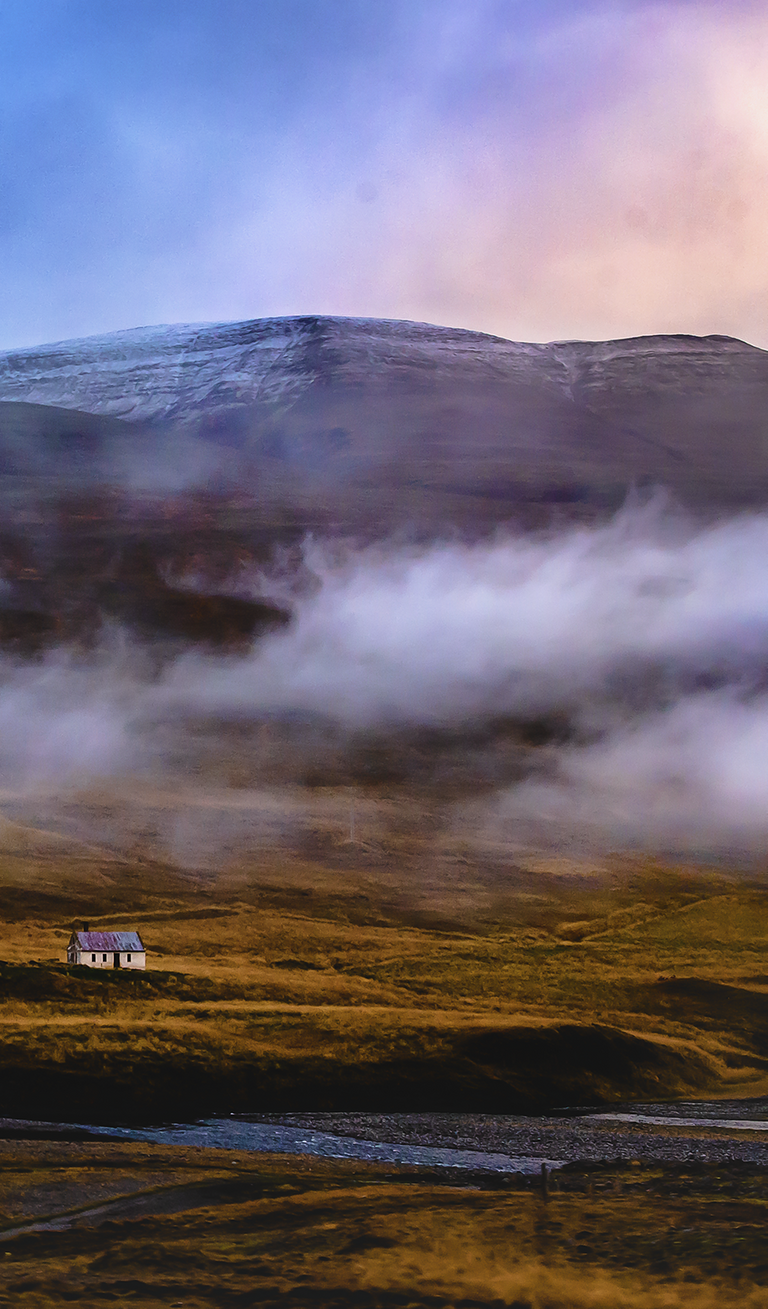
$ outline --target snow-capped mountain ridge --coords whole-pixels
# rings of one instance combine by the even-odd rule
[[[54,479],[155,489],[234,487],[262,507],[268,502],[301,522],[408,524],[503,522],[521,506],[569,506],[572,513],[615,508],[635,485],[662,485],[693,506],[749,505],[768,502],[768,353],[729,337],[655,336],[603,342],[518,343],[476,332],[412,322],[308,316],[143,328],[0,354],[0,460],[16,478],[32,476],[37,466]]]
[[[645,360],[675,360],[687,366],[687,373],[735,360],[764,363],[768,356],[745,343],[726,337],[655,336],[596,343],[567,341],[544,344],[515,342],[473,331],[392,320],[296,317],[225,323],[180,324],[138,328],[0,354],[0,400],[18,400],[111,415],[142,422],[172,419],[183,422],[201,411],[248,405],[267,407],[289,405],[314,384],[354,385],[374,377],[417,386],[451,381],[459,372],[469,381],[535,384],[567,395],[584,380],[593,384],[605,370]]]

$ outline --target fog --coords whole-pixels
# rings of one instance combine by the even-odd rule
[[[287,632],[260,645],[248,659],[229,663],[192,656],[179,660],[163,679],[162,696],[182,705],[226,712],[307,710],[327,713],[352,726],[403,722],[460,723],[490,714],[537,715],[565,708],[587,722],[601,705],[667,697],[702,678],[748,686],[761,676],[768,648],[768,517],[749,516],[698,531],[662,499],[624,509],[607,527],[573,529],[558,536],[501,537],[489,545],[437,544],[427,549],[376,549],[338,554],[310,542],[304,560],[319,582],[314,594],[299,601],[296,621]],[[254,591],[290,603],[290,597],[262,576],[254,584]]]
[[[768,748],[768,695],[746,696],[733,689],[686,696],[660,711],[640,716],[607,732],[600,740],[585,748],[560,751],[556,775],[549,781],[530,780],[500,798],[493,817],[503,830],[521,820],[584,836],[603,831],[621,846],[653,846],[699,854],[711,850],[760,851],[768,832],[768,783],[764,772]]]
[[[747,514],[713,524],[696,523],[661,495],[645,503],[631,502],[608,523],[545,534],[500,535],[485,543],[439,542],[420,547],[391,544],[365,547],[308,539],[299,569],[242,570],[223,588],[234,594],[267,596],[291,607],[293,622],[237,655],[155,650],[108,623],[94,652],[64,648],[34,659],[3,658],[0,697],[0,784],[6,806],[95,793],[143,797],[141,805],[160,804],[160,793],[182,794],[202,811],[196,820],[177,815],[164,826],[166,848],[183,863],[204,830],[208,848],[233,840],[242,848],[273,838],[307,806],[317,817],[318,791],[373,795],[371,775],[356,775],[354,760],[366,742],[406,760],[415,733],[421,733],[419,785],[443,795],[453,832],[484,832],[495,841],[582,841],[702,852],[759,851],[768,829],[768,514]],[[380,799],[408,793],[406,765],[398,781],[377,783]],[[442,792],[450,752],[452,791]]]

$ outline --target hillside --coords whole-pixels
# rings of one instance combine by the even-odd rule
[[[728,337],[655,336],[611,342],[518,343],[468,331],[403,322],[310,317],[139,329],[0,355],[0,441],[7,470],[28,477],[66,474],[61,459],[80,469],[87,454],[86,486],[117,486],[131,495],[205,488],[237,501],[281,508],[283,523],[383,530],[396,525],[443,532],[451,523],[471,529],[558,506],[585,513],[617,506],[632,485],[663,484],[690,505],[711,507],[764,503],[768,490],[765,465],[768,353]],[[19,424],[25,418],[56,458],[19,468]],[[38,407],[24,418],[19,405],[45,406],[47,427]]]

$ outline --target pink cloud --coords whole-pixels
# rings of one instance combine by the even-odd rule
[[[242,224],[234,242],[244,265],[257,258],[261,291],[270,309],[408,317],[457,324],[524,338],[606,337],[658,331],[729,332],[768,345],[768,257],[765,235],[768,212],[768,14],[752,6],[666,5],[619,12],[599,9],[545,28],[524,48],[491,40],[486,26],[476,42],[464,5],[463,43],[443,41],[419,91],[383,108],[363,173],[345,180],[328,156],[289,175],[290,161],[275,175],[274,204]],[[290,262],[278,257],[265,283],[261,254],[287,223],[291,231]],[[451,113],[450,87],[461,88],[460,108]]]

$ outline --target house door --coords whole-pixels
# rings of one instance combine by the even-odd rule
[[[120,962],[120,956],[119,952],[114,952],[114,967],[119,969],[121,965]]]

